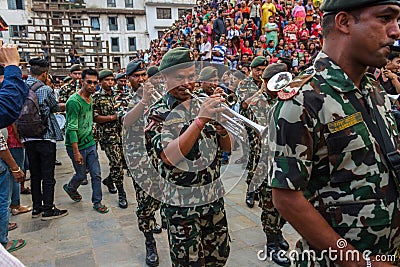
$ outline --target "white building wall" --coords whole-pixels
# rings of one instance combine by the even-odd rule
[[[29,1],[27,0],[24,1],[25,6],[25,10],[9,10],[8,8],[8,4],[7,0],[0,0],[0,15],[9,26],[12,25],[26,25],[28,24],[29,16],[28,10],[29,6]],[[11,43],[9,31],[2,31],[0,39],[7,43]]]
[[[148,35],[146,21],[146,15],[112,14],[102,14],[101,11],[97,14],[89,14],[93,17],[99,17],[100,25],[100,30],[98,31],[91,30],[97,33],[101,36],[102,40],[109,42],[109,50],[111,55],[114,55],[121,58],[121,67],[125,67],[129,62],[129,58],[136,54],[132,51],[129,51],[129,37],[136,37],[136,50],[144,50],[149,48],[150,41]],[[116,0],[116,5],[115,9],[134,10],[144,10],[144,0],[133,0],[133,8],[125,8],[125,0]],[[107,1],[105,0],[100,1],[96,0],[86,0],[86,8],[95,8],[114,9],[111,7],[107,7]],[[117,16],[118,24],[118,30],[114,31],[109,31],[109,17],[114,17]],[[118,37],[119,39],[119,52],[111,52],[111,38]],[[135,30],[127,30],[127,24],[126,17],[131,17],[132,15],[135,19]]]
[[[158,31],[162,31],[172,26],[172,25],[178,18],[178,9],[192,9],[196,4],[196,0],[146,0],[145,3],[147,24],[149,35],[150,40],[157,39],[158,37]],[[171,19],[157,19],[157,8],[171,8]]]

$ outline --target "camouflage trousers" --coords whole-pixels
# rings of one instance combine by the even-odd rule
[[[115,185],[121,185],[123,184],[124,172],[123,167],[124,161],[124,157],[122,148],[122,144],[118,143],[112,143],[108,144],[101,144],[102,151],[103,149],[109,161],[110,172],[109,176],[112,180]]]
[[[199,217],[195,216],[189,218],[181,214],[181,216],[174,216],[171,218],[167,218],[168,233],[172,266],[177,267],[225,266],[230,252],[229,237],[225,209],[215,214],[211,214]]]
[[[140,231],[144,233],[148,232],[152,232],[155,226],[156,222],[155,216],[155,212],[160,209],[161,202],[155,199],[148,194],[146,192],[135,180],[141,176],[145,175],[143,169],[131,170],[130,174],[132,178],[136,194],[136,198],[138,205],[136,213],[138,220],[138,226]]]
[[[249,156],[246,168],[248,172],[247,174],[246,181],[246,182],[249,186],[254,176],[258,163],[260,159],[261,147],[261,143],[258,137],[257,137],[253,134],[249,134],[249,145],[250,147]],[[256,188],[252,188],[253,190]]]
[[[272,188],[268,187],[265,182],[259,187],[259,207],[262,209],[261,218],[263,229],[266,235],[277,234],[281,234],[281,230],[286,221],[278,212],[275,208],[273,204],[272,197]]]

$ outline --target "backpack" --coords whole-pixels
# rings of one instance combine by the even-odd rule
[[[20,115],[16,122],[17,129],[19,134],[22,138],[42,138],[46,132],[48,127],[48,116],[44,116],[44,114],[41,114],[38,99],[36,93],[37,90],[44,85],[42,82],[37,82],[30,86],[29,94],[23,105]]]

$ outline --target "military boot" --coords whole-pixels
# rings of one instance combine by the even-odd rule
[[[127,199],[126,198],[126,194],[123,187],[123,184],[121,184],[116,186],[118,191],[118,203],[120,208],[124,209],[128,207]]]
[[[146,264],[151,267],[160,265],[159,264],[159,259],[156,246],[156,242],[153,238],[153,240],[145,242],[146,248]]]
[[[278,241],[279,247],[283,250],[288,251],[289,249],[289,245],[288,243],[284,238],[281,232],[279,235],[278,233]]]
[[[279,234],[270,234],[268,235],[267,236],[267,255],[277,264],[281,266],[290,266],[291,262],[288,257],[281,252],[282,250],[279,244]]]
[[[249,187],[247,189],[245,203],[246,201],[246,204],[249,208],[253,208],[254,206],[254,191],[250,192]]]
[[[108,189],[109,193],[114,194],[115,194],[117,193],[117,189],[116,189],[112,180],[110,176],[109,176],[102,181],[102,182]]]

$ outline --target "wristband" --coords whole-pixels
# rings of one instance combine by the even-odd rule
[[[198,117],[197,116],[194,120],[194,121],[199,129],[202,130],[204,128],[204,124],[202,123]]]
[[[19,169],[15,171],[11,170],[12,173],[18,173],[22,171],[20,167],[17,168]]]

